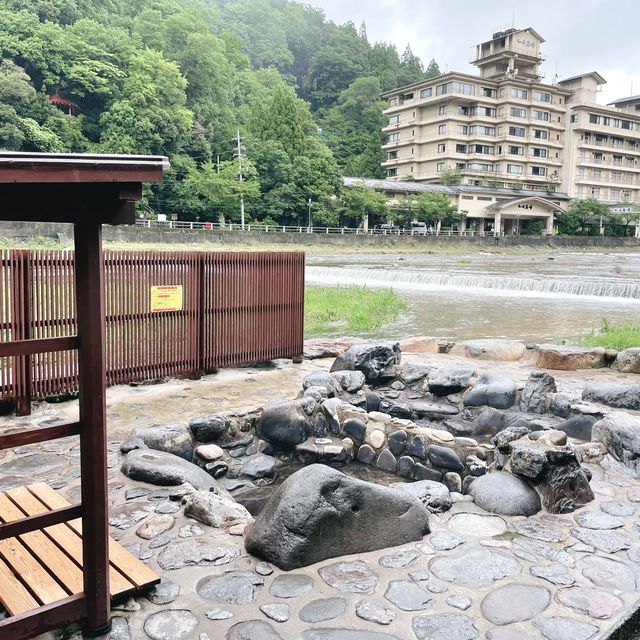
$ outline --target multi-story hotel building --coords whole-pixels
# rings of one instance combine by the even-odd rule
[[[593,197],[606,202],[640,202],[640,96],[618,101],[609,106],[597,105],[597,89],[606,81],[598,74],[593,72],[551,84],[542,83],[539,68],[543,58],[539,49],[544,40],[533,28],[496,32],[490,40],[478,45],[473,63],[479,68],[479,75],[450,72],[431,79],[387,92],[382,97],[388,101],[384,165],[389,179],[439,183],[452,172],[460,173],[462,185],[531,190],[545,192],[562,191],[573,197]]]

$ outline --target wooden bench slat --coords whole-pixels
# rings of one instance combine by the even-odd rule
[[[109,553],[110,563],[123,573],[138,589],[160,583],[160,577],[113,539],[109,538]],[[28,490],[51,509],[61,508],[72,504],[45,483],[37,483],[28,486]],[[82,524],[80,519],[66,523],[81,535],[82,531]]]
[[[77,563],[78,567],[82,567],[82,539],[78,533],[64,524],[58,524],[43,530]],[[47,511],[47,507],[39,500],[25,487],[20,487],[4,492],[28,515],[35,515]],[[135,585],[112,567],[110,567],[110,592],[112,597],[118,596],[135,591]],[[84,591],[82,583],[78,592]]]
[[[17,574],[25,577],[25,582],[39,601],[43,604],[48,604],[64,598],[68,595],[31,554],[19,540],[13,538],[0,541],[0,555],[13,570]]]
[[[9,615],[13,616],[21,614],[36,608],[39,604],[22,584],[15,576],[9,567],[0,559],[0,600],[5,608]]]
[[[83,579],[82,572],[78,566],[56,545],[40,530],[19,535],[20,540],[49,572],[54,574],[66,589],[69,595],[83,591]],[[6,494],[0,492],[0,519],[4,522],[10,522],[22,519],[26,516],[18,507],[13,504]]]

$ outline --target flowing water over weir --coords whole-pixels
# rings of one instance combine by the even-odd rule
[[[517,255],[500,255],[478,253],[467,255],[389,255],[323,256],[309,257],[306,278],[307,284],[344,285],[356,284],[371,287],[392,287],[407,300],[410,309],[400,319],[377,334],[393,337],[421,333],[461,339],[484,338],[509,338],[536,341],[554,341],[571,338],[590,330],[605,318],[612,322],[640,322],[640,253],[584,253]]]

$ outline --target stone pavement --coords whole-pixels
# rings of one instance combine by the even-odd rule
[[[119,445],[134,427],[210,413],[251,409],[274,397],[290,398],[296,394],[303,376],[313,370],[325,370],[331,362],[315,361],[292,367],[225,371],[200,381],[173,381],[161,386],[110,389],[108,395],[110,440],[109,466],[111,534],[163,577],[163,583],[148,595],[115,607],[111,640],[143,639],[162,640],[392,640],[472,640],[477,637],[492,640],[584,640],[604,637],[638,606],[636,587],[640,558],[640,484],[626,469],[608,457],[599,465],[590,465],[595,501],[573,514],[508,517],[486,514],[465,496],[446,513],[431,516],[432,533],[420,542],[369,553],[333,559],[287,573],[245,554],[243,538],[186,518],[170,490],[132,481],[121,474]],[[78,445],[75,438],[8,451],[0,461],[0,489],[35,480],[46,481],[73,500],[79,497]],[[0,417],[0,429],[73,418],[77,402],[39,406],[30,418]],[[560,390],[601,376],[620,380],[614,373],[590,371],[555,375]],[[509,364],[508,375],[523,383],[531,367]],[[451,357],[434,355],[420,358],[435,363]],[[69,631],[63,637],[81,638]]]

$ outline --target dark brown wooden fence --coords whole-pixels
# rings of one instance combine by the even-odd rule
[[[199,376],[221,368],[254,363],[276,358],[301,358],[303,346],[304,259],[303,253],[252,253],[106,252],[104,258],[107,385],[174,376]],[[0,342],[19,339],[73,336],[76,332],[76,305],[74,285],[74,252],[42,251],[1,251],[0,256]],[[78,389],[77,352],[63,351],[57,353],[0,359],[0,399],[15,402],[19,414],[28,413],[31,400],[72,393]],[[172,291],[173,298],[161,299],[165,291]]]

